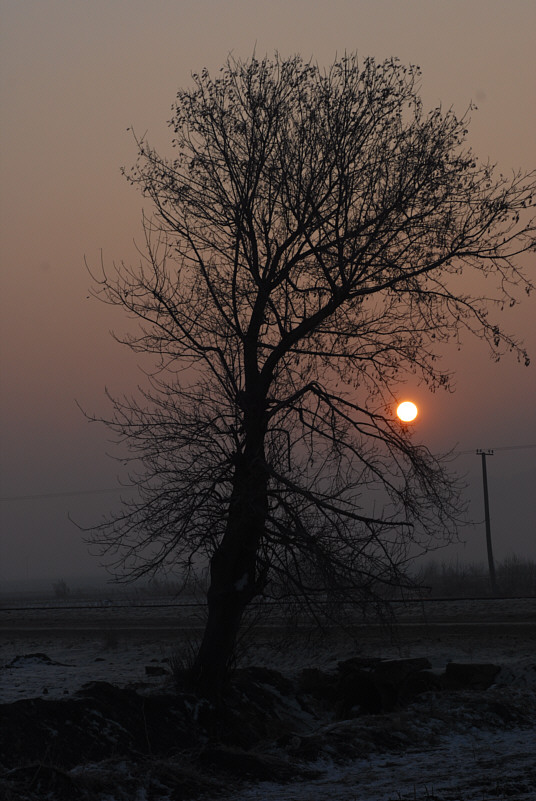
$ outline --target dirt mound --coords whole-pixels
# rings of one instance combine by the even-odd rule
[[[193,734],[203,718],[203,702],[185,695],[145,696],[132,689],[121,689],[104,682],[95,682],[85,685],[75,696],[58,700],[32,699],[19,701],[0,707],[2,724],[0,738],[0,764],[13,767],[20,763],[21,758],[28,762],[39,760],[48,762],[63,769],[69,769],[85,761],[98,761],[108,758],[110,754],[149,753],[162,754],[192,745]]]
[[[289,723],[284,723],[284,710],[291,705],[292,683],[279,674],[261,669],[238,671],[225,703],[218,711],[205,700],[188,693],[145,694],[136,688],[120,688],[105,682],[92,682],[83,686],[76,695],[56,700],[33,698],[0,706],[0,795],[3,789],[6,797],[36,801],[41,798],[94,800],[108,787],[114,773],[114,798],[133,798],[139,786],[171,786],[173,799],[194,798],[210,789],[213,798],[217,787],[228,786],[229,776],[247,780],[263,780],[269,777],[287,781],[312,772],[300,767],[291,767],[287,755],[275,756],[253,751],[254,747],[284,731],[295,722],[295,715],[288,713]],[[116,768],[126,763],[130,766],[125,776]],[[283,687],[287,693],[286,702],[280,692]],[[144,772],[138,768],[143,764],[149,767]]]
[[[339,762],[374,753],[404,751],[443,735],[446,731],[465,731],[467,726],[496,727],[529,726],[536,718],[536,702],[527,703],[526,692],[493,684],[500,668],[488,665],[451,665],[442,673],[432,672],[426,660],[351,660],[344,661],[332,672],[308,669],[291,679],[272,669],[251,667],[236,671],[224,702],[219,709],[186,691],[149,694],[140,687],[119,688],[106,682],[90,682],[73,696],[54,700],[34,698],[0,706],[0,790],[8,798],[36,801],[45,798],[92,800],[112,795],[118,801],[136,797],[139,787],[150,798],[190,799],[208,792],[213,799],[220,787],[229,791],[229,783],[272,781],[287,782],[316,774],[310,762],[321,759]]]
[[[53,660],[44,653],[30,653],[32,654],[18,655],[6,665],[4,667],[5,669],[14,668],[26,667],[34,665],[40,665],[61,666],[63,667],[70,666],[64,663]]]

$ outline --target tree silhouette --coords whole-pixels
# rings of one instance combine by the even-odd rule
[[[124,309],[140,322],[136,332],[121,338],[132,350],[156,356],[157,367],[137,396],[115,398],[108,425],[129,451],[139,495],[93,530],[92,538],[122,573],[134,578],[167,564],[190,566],[202,557],[210,560],[207,625],[191,677],[201,691],[214,695],[221,690],[245,609],[256,595],[279,590],[300,598],[313,610],[316,586],[354,602],[382,596],[381,587],[408,581],[403,569],[409,554],[455,535],[459,507],[455,482],[429,451],[413,444],[408,429],[394,419],[392,405],[400,382],[411,372],[433,389],[450,386],[450,375],[438,364],[437,345],[458,338],[465,329],[488,343],[494,356],[511,349],[526,361],[524,350],[488,317],[491,299],[472,297],[463,288],[467,272],[495,278],[498,303],[515,303],[517,290],[531,288],[518,263],[520,254],[534,247],[534,223],[523,216],[533,203],[534,175],[497,176],[490,164],[480,164],[465,143],[468,120],[437,108],[425,114],[418,93],[419,70],[391,59],[381,63],[348,55],[325,71],[298,57],[272,59],[228,60],[215,79],[206,70],[193,77],[193,88],[179,91],[172,118],[174,155],[165,159],[140,138],[138,163],[126,176],[154,205],[154,215],[145,219],[145,239],[140,266],[119,265],[96,278],[95,295]]]

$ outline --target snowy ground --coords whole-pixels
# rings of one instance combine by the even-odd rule
[[[229,801],[333,801],[436,801],[484,801],[509,798],[515,801],[533,801],[536,797],[536,748],[535,731],[515,730],[505,732],[473,731],[466,734],[454,734],[443,739],[440,744],[406,752],[376,755],[341,766],[328,763],[324,765],[325,773],[321,779],[284,786],[266,782],[229,797]]]
[[[143,682],[156,687],[162,686],[162,677],[151,677],[146,674],[145,667],[161,665],[165,670],[168,666],[164,661],[174,650],[172,640],[167,645],[156,639],[146,639],[139,641],[121,638],[108,632],[99,637],[72,642],[34,636],[24,639],[12,638],[2,644],[0,651],[0,666],[4,666],[0,673],[0,704],[8,703],[25,698],[41,697],[60,698],[73,693],[88,681],[106,681],[119,686]]]
[[[476,706],[447,710],[448,699],[424,699],[383,722],[405,734],[400,749],[360,755],[343,764],[324,759],[311,766],[321,774],[312,780],[283,784],[265,782],[248,787],[237,781],[223,797],[229,801],[456,801],[536,801],[536,718],[531,728],[508,720],[503,709],[500,728],[494,725],[493,717],[483,719]],[[120,686],[145,683],[146,691],[166,685],[166,676],[149,676],[146,667],[169,669],[169,660],[177,651],[187,659],[188,641],[195,637],[195,621],[190,611],[178,621],[176,609],[129,610],[106,607],[89,610],[69,610],[66,603],[64,610],[18,611],[0,610],[0,704],[33,697],[61,698],[73,693],[88,681],[103,680]],[[426,657],[438,671],[449,662],[492,662],[502,667],[495,685],[487,691],[486,709],[516,706],[536,709],[536,600],[449,604],[442,608],[405,610],[402,627],[395,640],[379,628],[356,628],[353,639],[325,638],[323,642],[279,643],[279,637],[264,630],[244,654],[244,663],[269,665],[289,675],[304,667],[334,668],[339,660],[353,656]],[[171,801],[170,794],[152,798]],[[142,789],[136,801],[147,800]],[[406,735],[411,728],[421,734]],[[105,801],[115,801],[112,794]]]

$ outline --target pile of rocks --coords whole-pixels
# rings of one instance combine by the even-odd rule
[[[336,670],[329,672],[311,668],[291,677],[260,666],[235,670],[223,703],[217,708],[205,700],[180,689],[156,692],[142,686],[119,688],[105,682],[90,682],[72,696],[53,700],[38,698],[22,700],[0,706],[0,794],[31,801],[41,797],[95,799],[96,767],[101,765],[100,777],[110,776],[110,759],[136,765],[124,777],[125,798],[133,797],[132,781],[153,782],[163,787],[166,781],[178,798],[193,798],[209,789],[215,794],[218,786],[228,786],[230,776],[238,782],[268,780],[288,781],[317,773],[313,762],[320,757],[345,760],[367,752],[409,747],[419,728],[394,722],[399,711],[423,697],[485,692],[496,680],[501,668],[490,664],[448,664],[443,671],[434,670],[426,659],[389,660],[354,658],[339,663]],[[124,797],[115,789],[117,799]],[[94,776],[88,783],[88,771]]]

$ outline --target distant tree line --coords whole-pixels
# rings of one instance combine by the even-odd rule
[[[489,574],[485,565],[479,562],[462,563],[457,561],[453,563],[429,561],[419,571],[417,577],[419,583],[433,597],[484,597],[491,594]],[[496,565],[496,576],[500,596],[515,597],[536,596],[536,562],[528,558],[511,555]]]

